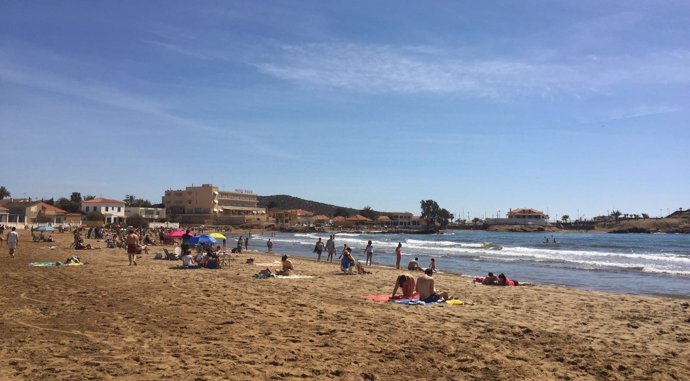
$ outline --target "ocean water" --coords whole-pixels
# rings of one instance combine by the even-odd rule
[[[363,252],[368,240],[372,240],[374,248],[374,263],[393,267],[395,263],[395,249],[399,241],[403,245],[401,267],[406,268],[409,260],[417,256],[421,265],[426,268],[434,257],[440,271],[477,276],[482,276],[489,272],[504,273],[510,278],[520,281],[568,286],[584,289],[623,293],[676,295],[690,298],[690,234],[604,234],[570,233],[551,234],[537,233],[501,233],[478,231],[450,231],[442,234],[424,235],[396,234],[364,234],[336,233],[337,257],[345,244],[351,247],[356,257],[364,261]],[[268,237],[274,242],[273,251],[293,256],[316,257],[312,251],[318,238],[328,240],[329,233],[268,233],[253,235],[250,244],[250,249],[265,250]],[[557,243],[542,244],[545,237],[551,239],[555,238]]]

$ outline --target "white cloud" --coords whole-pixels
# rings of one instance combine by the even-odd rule
[[[385,45],[339,44],[285,45],[272,61],[264,62],[257,65],[261,71],[272,76],[310,86],[321,86],[368,92],[433,93],[452,93],[489,98],[507,98],[526,95],[549,96],[562,94],[578,96],[583,94],[604,91],[613,86],[659,84],[668,85],[690,83],[690,51],[663,52],[639,56],[585,57],[581,59],[561,57],[559,62],[554,57],[549,60],[537,58],[533,60],[499,57],[491,59],[473,59],[460,56],[448,50],[397,47]]]

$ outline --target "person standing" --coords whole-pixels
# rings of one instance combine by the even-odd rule
[[[317,253],[317,262],[320,261],[321,256],[324,249],[324,243],[323,243],[321,238],[318,238],[318,240],[313,251],[313,252]]]
[[[273,242],[272,243],[271,238],[269,238],[267,242],[267,250],[268,252],[272,252]]]
[[[247,236],[246,238],[245,236],[244,242],[244,246],[245,250],[248,250],[249,236]]]
[[[139,242],[140,240],[139,236],[135,233],[133,228],[130,228],[127,235],[125,239],[126,247],[128,255],[130,265],[137,265],[136,260],[136,255],[138,251]]]
[[[19,235],[16,231],[16,227],[12,227],[11,231],[8,233],[7,238],[8,245],[9,249],[9,253],[10,257],[14,257],[17,247],[18,247]]]
[[[396,257],[396,269],[399,269],[400,267],[401,255],[402,257],[401,251],[402,245],[399,241],[399,243],[395,251]]]
[[[181,236],[181,245],[182,255],[184,255],[189,249],[189,247],[188,240],[192,238],[192,234],[190,233],[190,229],[186,229],[185,233]]]
[[[334,235],[331,235],[329,239],[326,243],[326,249],[328,254],[327,257],[327,261],[332,262],[333,262],[333,257],[336,251],[336,248],[335,239]]]
[[[369,240],[367,245],[364,251],[366,255],[365,264],[372,265],[373,255],[373,247],[372,242],[373,241]]]
[[[242,252],[243,240],[243,236],[239,236],[237,243],[236,248],[237,253],[241,253]]]

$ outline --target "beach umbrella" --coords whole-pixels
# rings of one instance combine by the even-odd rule
[[[226,236],[220,233],[212,233],[208,236],[210,236],[216,239],[222,240],[226,240]]]
[[[191,238],[186,242],[189,244],[214,244],[218,241],[216,239],[208,235],[199,235]]]
[[[44,232],[53,232],[55,229],[53,227],[49,226],[39,226],[39,227],[35,229],[35,231]]]
[[[177,230],[179,231],[174,231],[167,234],[168,237],[175,238],[179,238],[183,236],[186,232],[187,231],[181,230]]]

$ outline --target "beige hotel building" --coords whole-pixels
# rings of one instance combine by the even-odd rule
[[[187,187],[183,190],[166,190],[162,199],[166,212],[167,217],[172,220],[184,223],[214,225],[237,225],[251,223],[267,223],[266,209],[258,207],[258,198],[253,192],[245,190],[225,191],[219,189],[211,184],[203,184],[199,186],[193,186]]]

